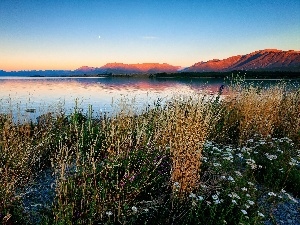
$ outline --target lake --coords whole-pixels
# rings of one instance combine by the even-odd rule
[[[148,104],[152,105],[159,97],[163,101],[175,95],[180,95],[203,94],[213,95],[217,94],[220,86],[225,83],[223,79],[207,78],[183,79],[178,79],[164,78],[160,79],[113,77],[81,78],[50,77],[0,77],[0,114],[12,112],[13,116],[23,120],[31,119],[35,120],[36,117],[47,112],[56,112],[63,110],[67,113],[71,113],[76,107],[84,112],[88,111],[91,104],[95,116],[102,112],[111,112],[127,104],[127,103],[136,109],[145,108]],[[275,80],[263,81],[268,84],[272,84],[278,82]]]

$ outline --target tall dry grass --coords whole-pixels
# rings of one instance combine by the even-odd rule
[[[178,184],[173,188],[176,193],[178,190],[181,196],[190,192],[197,188],[199,184],[201,160],[201,154],[204,142],[208,136],[211,117],[211,105],[206,102],[204,97],[195,97],[197,98],[180,101],[180,98],[174,99],[168,107],[164,127],[161,131],[161,139],[159,142],[160,145],[164,145],[169,147],[172,161],[171,182]]]
[[[177,190],[173,189],[175,195],[181,198],[185,197],[187,193],[197,188],[199,181],[201,152],[203,144],[208,134],[210,118],[210,112],[209,103],[205,103],[204,98],[179,100],[173,99],[169,104],[157,106],[139,115],[124,113],[97,121],[88,120],[80,124],[74,116],[69,126],[69,131],[62,135],[52,163],[58,174],[57,187],[57,201],[56,222],[63,218],[70,222],[75,214],[80,218],[89,218],[92,211],[94,220],[103,220],[106,216],[106,212],[112,211],[116,220],[122,221],[122,215],[129,213],[126,208],[142,196],[149,198],[149,190],[162,192],[177,182],[181,185]],[[62,140],[70,139],[69,132],[75,137],[73,142],[69,146]],[[160,179],[160,187],[155,185]]]
[[[300,128],[300,91],[286,91],[286,84],[280,84],[267,88],[256,87],[252,86],[248,87],[234,86],[230,88],[228,95],[219,108],[221,115],[217,125],[218,127],[215,131],[215,133],[218,137],[227,141],[243,143],[254,135],[258,135],[263,137],[272,136],[286,136],[291,137],[294,141],[299,142]]]
[[[32,177],[32,173],[31,166],[30,162],[33,162],[34,158],[32,158],[32,147],[30,142],[31,130],[30,125],[26,124],[26,125],[15,126],[12,121],[10,116],[2,119],[1,123],[0,146],[0,188],[1,196],[0,209],[7,208],[11,205],[12,201],[12,197],[16,194],[15,192],[16,188],[19,188],[25,185]]]
[[[22,207],[19,194],[34,178],[40,171],[50,166],[51,151],[53,150],[53,142],[55,142],[55,138],[53,138],[57,133],[59,129],[54,129],[55,125],[54,123],[50,122],[46,125],[40,126],[39,124],[35,125],[29,122],[20,123],[13,120],[12,115],[8,114],[4,115],[0,115],[0,200],[0,212],[2,212],[2,216],[6,214],[6,218],[11,218],[10,216],[13,212]],[[26,216],[20,210],[19,221]],[[16,219],[16,214],[12,219]]]
[[[106,212],[113,212],[114,216],[114,220],[122,220],[122,215],[127,214],[124,206],[129,205],[144,191],[158,179],[156,169],[161,165],[161,160],[155,160],[164,154],[160,150],[155,148],[153,142],[157,138],[154,131],[159,123],[153,119],[156,112],[152,111],[151,113],[138,116],[128,112],[109,117],[103,117],[99,120],[92,120],[82,121],[78,120],[78,115],[74,114],[71,118],[68,130],[62,134],[52,164],[59,178],[57,181],[57,200],[55,212],[55,220],[58,224],[62,217],[65,223],[72,223],[73,218],[78,219],[78,224],[86,224],[89,218],[95,221],[100,221],[107,217]],[[73,141],[67,144],[64,140],[72,139]]]

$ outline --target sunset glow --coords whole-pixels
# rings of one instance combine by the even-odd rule
[[[19,70],[48,70],[57,69],[74,70],[84,65],[99,67],[109,63],[117,62],[124,63],[166,63],[176,66],[190,66],[197,62],[215,58],[222,59],[234,55],[245,54],[259,49],[274,48],[285,50],[300,50],[300,2],[296,0],[286,1],[204,1],[94,1],[34,1],[24,0],[20,1],[0,0],[0,70],[10,71]]]

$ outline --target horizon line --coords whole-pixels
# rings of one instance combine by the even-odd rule
[[[300,55],[300,50],[295,50],[291,49],[287,50],[283,50],[274,48],[264,48],[266,49],[256,50],[249,53],[243,54],[237,54],[225,57],[226,58],[219,59],[213,58],[215,59],[210,59],[206,61],[199,60],[199,61],[192,64],[193,65],[185,66],[179,66],[164,62],[163,63],[155,62],[138,62],[134,63],[114,62],[108,62],[101,66],[85,66],[87,65],[77,67],[76,69],[31,69],[11,70],[7,70],[0,68],[0,71],[8,72],[12,72],[31,71],[73,71],[77,70],[82,67],[97,68],[101,69],[100,68],[108,64],[121,64],[128,65],[147,64],[159,64],[161,65],[166,64],[175,67],[179,67],[179,69],[186,68],[190,67],[197,63],[202,62],[208,62],[214,60],[224,60],[233,57],[238,56],[242,56],[254,53],[266,51],[275,52],[273,51],[282,52],[288,52],[299,53]]]

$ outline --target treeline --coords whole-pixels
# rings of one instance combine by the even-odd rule
[[[152,76],[152,77],[161,78],[167,78],[171,77],[178,78],[216,78],[237,77],[241,77],[251,79],[299,79],[300,77],[300,72],[278,71],[231,71],[229,72],[190,72],[168,73],[157,73],[153,75]]]

